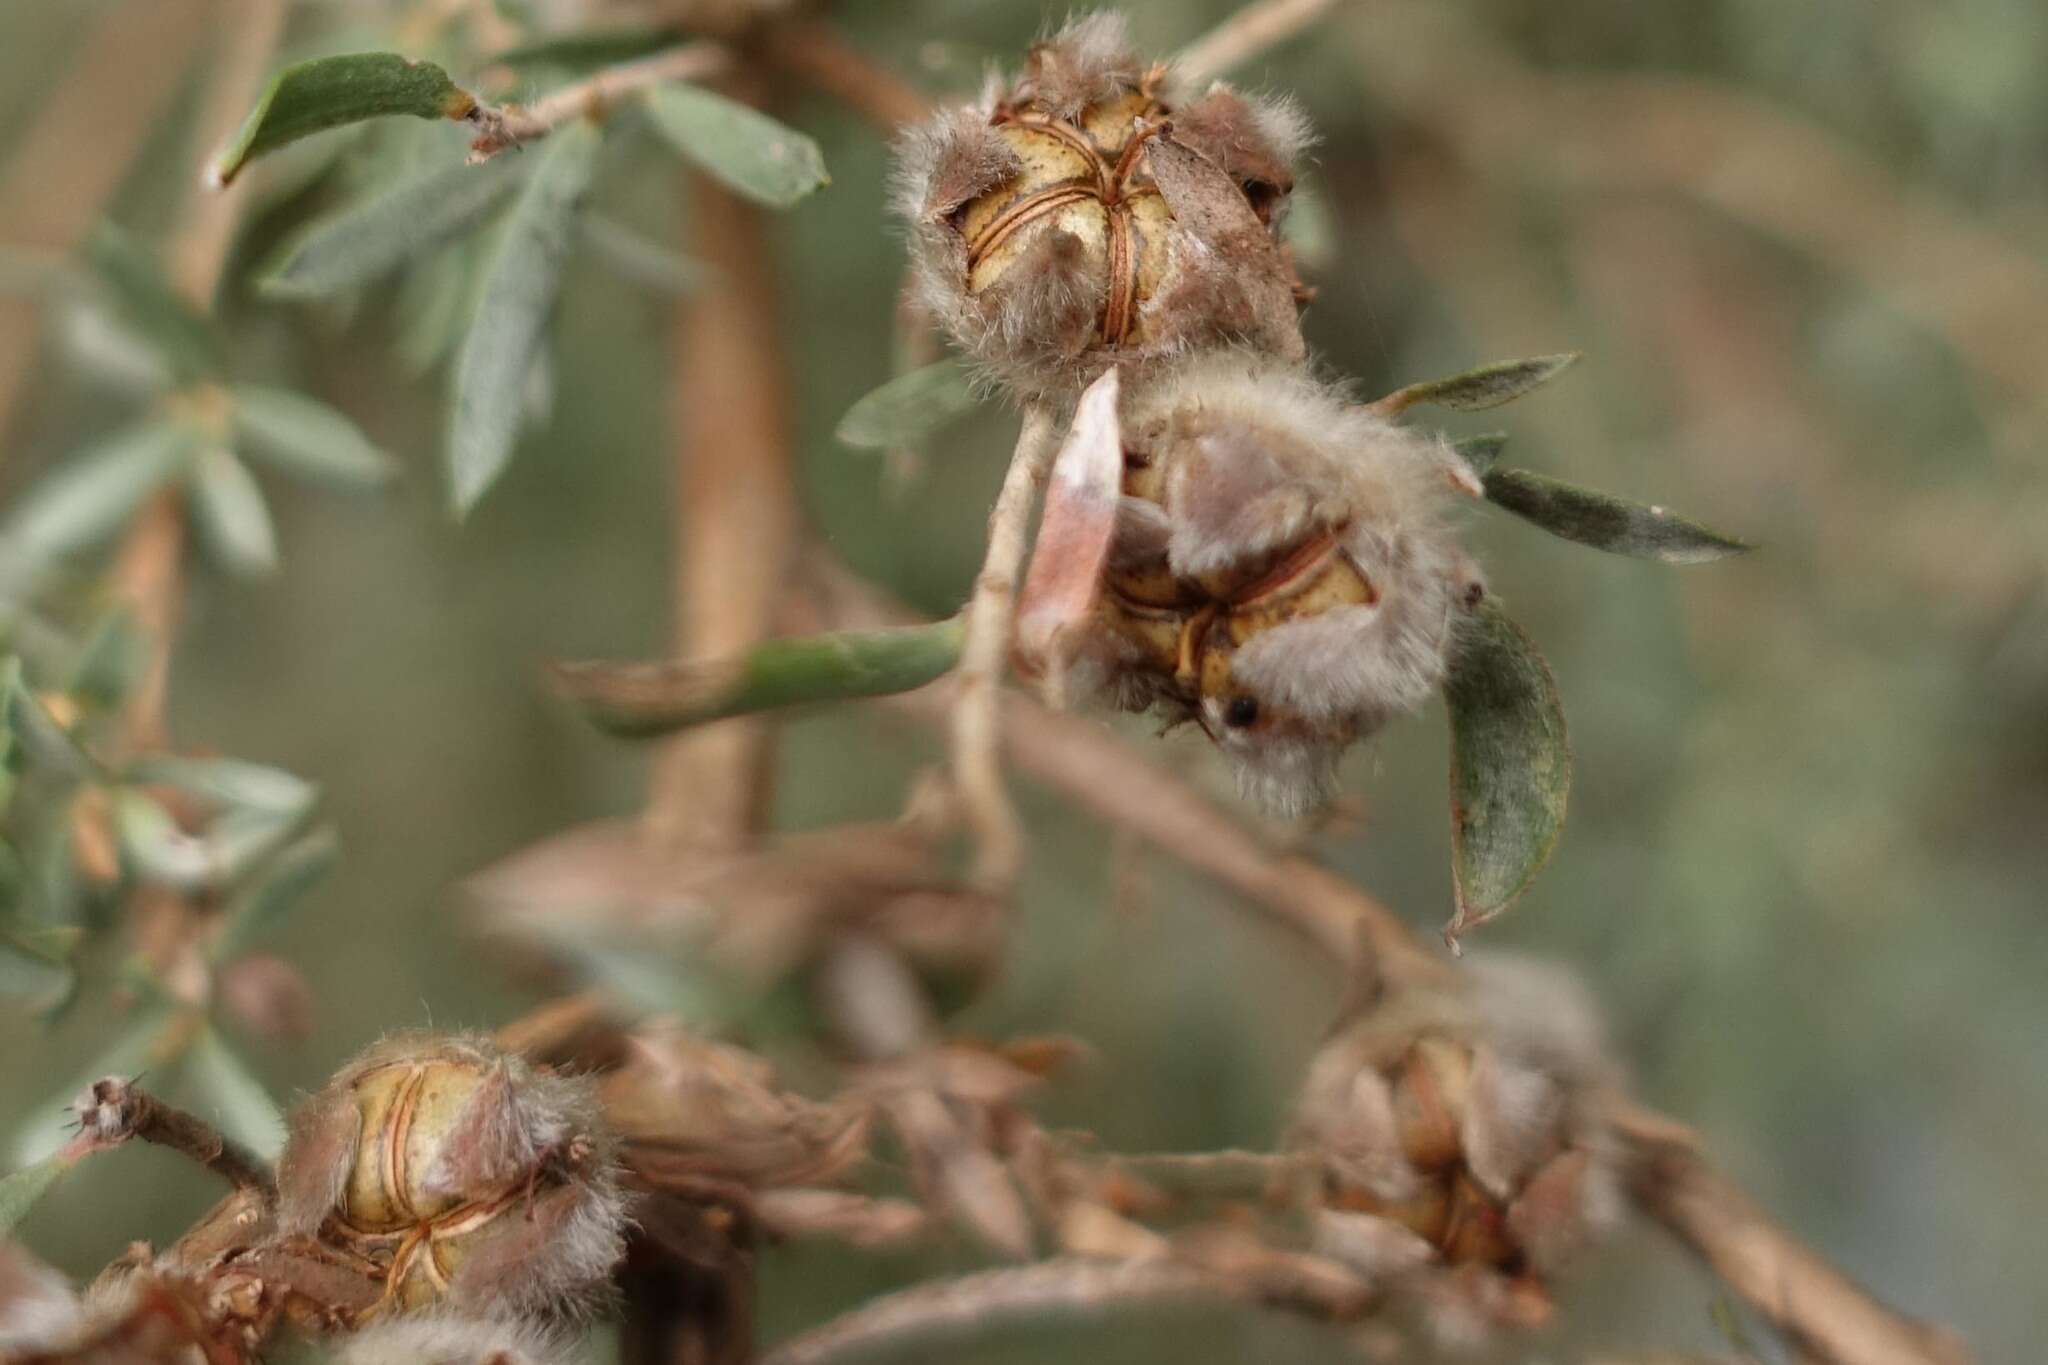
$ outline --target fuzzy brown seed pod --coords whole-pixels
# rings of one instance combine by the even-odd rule
[[[445,1302],[465,1312],[496,1310],[552,1316],[574,1315],[602,1296],[611,1270],[622,1254],[626,1214],[616,1169],[615,1144],[589,1084],[532,1066],[479,1037],[413,1034],[384,1039],[345,1067],[294,1115],[290,1137],[279,1163],[279,1227],[285,1234],[314,1238],[384,1282],[384,1297],[369,1317]]]
[[[1199,724],[1231,761],[1245,796],[1280,814],[1311,810],[1333,795],[1337,762],[1348,746],[1425,701],[1441,685],[1461,620],[1485,593],[1480,574],[1455,541],[1448,516],[1470,474],[1446,443],[1392,424],[1283,362],[1234,350],[1195,359],[1133,390],[1123,403],[1124,496],[1093,628],[1083,639],[1075,680],[1121,708]]]
[[[919,297],[963,349],[1000,382],[1030,399],[1070,395],[1112,363],[1131,373],[1150,361],[1231,339],[1295,361],[1306,355],[1298,324],[1297,280],[1276,234],[1298,158],[1310,139],[1304,118],[1289,102],[1252,98],[1219,84],[1200,92],[1176,89],[1168,68],[1139,62],[1121,15],[1100,13],[1077,19],[1031,50],[1019,80],[991,85],[976,104],[944,111],[905,135],[898,152],[898,204],[909,223]]]
[[[1493,1326],[1534,1326],[1549,1310],[1546,1282],[1595,1231],[1616,1219],[1620,1206],[1620,1150],[1602,1118],[1613,1083],[1592,1006],[1574,981],[1560,971],[1531,962],[1475,961],[1458,988],[1412,988],[1386,998],[1339,1029],[1314,1060],[1295,1112],[1289,1143],[1316,1159],[1315,1203],[1321,1249],[1409,1292],[1445,1338],[1468,1339]]]

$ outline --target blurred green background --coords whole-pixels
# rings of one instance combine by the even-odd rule
[[[1371,393],[1489,360],[1577,347],[1587,358],[1553,388],[1457,430],[1509,429],[1516,463],[1679,509],[1761,543],[1754,556],[1689,571],[1602,557],[1493,514],[1470,528],[1494,584],[1552,658],[1574,730],[1578,782],[1563,848],[1520,909],[1483,940],[1570,959],[1594,985],[1646,1100],[1697,1124],[1731,1173],[1818,1247],[1900,1306],[1962,1327],[1984,1361],[2032,1359],[2048,1330],[2048,992],[2048,578],[2048,398],[2048,33],[2037,0],[1723,0],[1665,8],[1610,0],[1358,0],[1238,77],[1300,95],[1321,130],[1303,236],[1322,365]],[[448,911],[460,877],[556,829],[636,807],[643,759],[587,731],[541,684],[547,658],[658,653],[666,634],[669,303],[579,260],[558,313],[554,413],[466,527],[450,524],[440,486],[443,382],[394,358],[390,290],[348,317],[264,303],[237,281],[290,226],[337,193],[323,183],[253,221],[223,299],[242,373],[300,385],[347,410],[409,470],[392,497],[357,502],[277,487],[283,567],[255,584],[198,572],[173,677],[172,732],[184,743],[278,764],[319,782],[345,843],[342,865],[272,945],[306,972],[319,1000],[310,1042],[243,1047],[279,1096],[310,1085],[382,1029],[497,1024],[534,1000],[465,937]],[[1337,990],[1322,963],[1165,860],[1141,855],[1127,905],[1110,833],[1027,790],[1035,853],[1011,969],[962,1023],[982,1031],[1074,1031],[1101,1055],[1047,1110],[1132,1150],[1269,1145]],[[992,408],[942,439],[919,483],[891,492],[877,460],[834,443],[833,423],[886,374],[902,247],[885,211],[886,149],[872,130],[821,99],[794,99],[778,112],[822,143],[832,185],[774,222],[809,517],[854,566],[934,612],[963,598],[1012,426]],[[1432,711],[1350,763],[1363,821],[1315,838],[1315,850],[1427,929],[1449,909],[1443,717]],[[1650,1230],[1632,1228],[1565,1285],[1557,1328],[1500,1356],[1557,1361],[1630,1345],[1722,1348],[1710,1283]],[[791,722],[776,790],[781,829],[893,815],[933,739],[868,706]],[[216,1192],[168,1155],[134,1149],[103,1160],[37,1210],[26,1240],[68,1271],[87,1274],[136,1238],[169,1240]],[[1307,1327],[1216,1313],[1024,1333],[915,1359],[1340,1359]],[[856,43],[936,90],[971,86],[983,58],[1015,52],[1048,16],[1035,4],[908,0],[837,7]],[[11,0],[0,6],[0,155],[57,87],[85,31],[115,5]],[[5,436],[2,496],[117,419],[92,374],[51,343]],[[906,1260],[804,1250],[771,1255],[761,1293],[770,1339],[965,1252]],[[52,1033],[0,1016],[0,1115],[50,1102],[118,1027],[102,981]],[[115,199],[112,215],[147,240],[171,222],[202,158],[188,132],[203,65]],[[644,136],[606,166],[598,197],[617,218],[681,246],[681,171]],[[1130,0],[1140,38],[1171,51],[1230,9],[1214,0]],[[376,5],[304,3],[295,33],[375,32]],[[1168,759],[1223,790],[1200,736],[1160,742]],[[403,134],[452,160],[462,133],[423,124]]]

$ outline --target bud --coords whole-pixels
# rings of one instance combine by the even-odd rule
[[[1558,971],[1526,962],[1477,962],[1458,986],[1400,991],[1341,1028],[1315,1058],[1297,1108],[1289,1141],[1319,1162],[1315,1196],[1320,1250],[1393,1284],[1427,1307],[1440,1334],[1458,1340],[1498,1325],[1534,1326],[1549,1310],[1545,1281],[1619,1208],[1619,1148],[1601,1116],[1612,1081],[1591,1007],[1577,985]]]
[[[1249,98],[1217,83],[1201,93],[1175,90],[1166,66],[1141,64],[1132,52],[1123,16],[1103,12],[1075,20],[1031,51],[1020,80],[992,85],[976,105],[944,111],[906,135],[899,149],[898,204],[909,222],[919,296],[962,348],[1000,380],[1028,398],[1071,394],[1112,363],[1126,367],[1230,338],[1297,361],[1303,357],[1294,274],[1276,235],[1298,156],[1310,140],[1304,119],[1290,103]]]
[[[296,1113],[279,1168],[279,1227],[340,1251],[384,1281],[384,1299],[372,1313],[420,1308],[444,1299],[464,1311],[498,1308],[551,1315],[575,1314],[599,1295],[623,1250],[624,1204],[614,1161],[614,1142],[588,1084],[532,1066],[477,1037],[411,1034],[381,1041],[341,1071]]]
[[[1334,793],[1336,762],[1348,746],[1422,703],[1442,682],[1460,618],[1484,596],[1483,582],[1449,530],[1448,514],[1469,471],[1445,442],[1396,425],[1342,397],[1293,366],[1237,351],[1197,359],[1135,390],[1125,402],[1123,500],[1094,630],[1082,646],[1080,678],[1117,706],[1198,724],[1230,759],[1246,797],[1289,815],[1318,807]]]

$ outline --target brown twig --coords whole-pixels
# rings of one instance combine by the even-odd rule
[[[470,163],[477,164],[547,135],[569,121],[601,110],[627,96],[665,82],[697,80],[720,73],[731,64],[730,50],[713,42],[694,42],[610,67],[552,92],[528,108],[516,105],[493,106],[481,104],[467,117],[479,130],[471,144]]]
[[[768,60],[823,93],[841,102],[886,135],[900,128],[923,118],[933,106],[922,92],[848,43],[838,30],[825,21],[809,20],[778,24],[766,34],[761,47]]]
[[[695,175],[688,190],[695,217],[695,256],[713,269],[715,284],[683,305],[677,321],[679,380],[675,387],[676,644],[681,658],[738,655],[768,635],[790,561],[796,526],[788,394],[770,238],[759,211],[704,175]],[[647,819],[651,834],[661,842],[733,850],[751,844],[764,822],[772,721],[750,718],[729,720],[684,734],[663,746],[651,779]]]
[[[276,1193],[273,1174],[261,1159],[196,1116],[161,1101],[122,1077],[107,1077],[93,1083],[72,1106],[81,1128],[79,1142],[93,1148],[111,1147],[134,1138],[179,1152],[226,1180],[236,1188],[254,1190],[271,1197]]]
[[[1015,594],[1025,551],[1031,508],[1055,450],[1055,421],[1050,409],[1035,404],[1025,410],[1017,444],[990,519],[986,555],[967,610],[967,635],[960,664],[953,675],[955,698],[951,728],[952,767],[966,815],[977,841],[973,880],[981,890],[999,894],[1012,886],[1021,867],[1024,847],[1021,825],[1004,787],[1000,769],[1001,720],[1000,687],[1010,654]]]
[[[1173,61],[1177,72],[1192,83],[1222,75],[1296,35],[1332,9],[1338,0],[1254,0],[1201,38],[1187,46]]]

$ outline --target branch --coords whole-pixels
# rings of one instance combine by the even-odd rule
[[[136,1139],[179,1152],[228,1181],[234,1188],[253,1190],[272,1198],[275,1194],[274,1176],[260,1158],[194,1115],[163,1102],[123,1078],[109,1076],[92,1084],[72,1106],[81,1128],[79,1141],[97,1150]]]
[[[625,96],[668,81],[700,80],[729,68],[731,52],[716,42],[695,42],[605,69],[550,93],[530,107],[480,105],[466,117],[480,129],[471,144],[470,163],[477,164],[550,134],[562,125],[610,106]]]
[[[1000,687],[1010,652],[1016,587],[1024,556],[1031,507],[1055,449],[1055,423],[1052,412],[1039,404],[1025,410],[1018,441],[989,522],[987,550],[966,614],[967,635],[961,664],[953,676],[957,695],[951,723],[952,766],[966,813],[978,841],[973,879],[982,890],[999,893],[1013,885],[1024,858],[1021,826],[1004,787],[1000,769]]]
[[[1186,47],[1173,62],[1177,72],[1192,84],[1217,77],[1293,37],[1333,8],[1338,0],[1254,0],[1203,37]]]
[[[899,128],[923,119],[933,106],[923,93],[846,41],[836,28],[822,21],[799,21],[777,25],[767,33],[761,50],[770,61],[825,94],[841,102],[884,134],[893,135]]]

